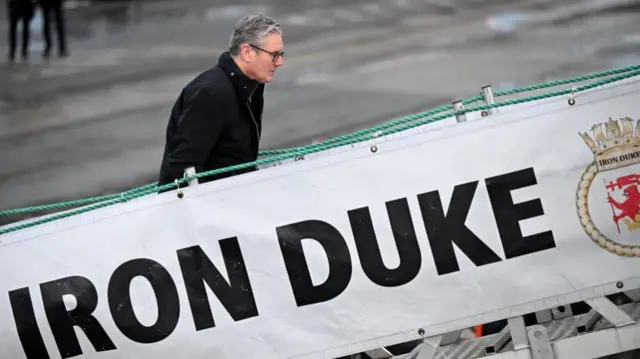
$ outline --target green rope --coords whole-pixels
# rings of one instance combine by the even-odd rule
[[[361,130],[348,134],[336,137],[317,143],[305,146],[290,149],[276,150],[272,153],[275,154],[297,153],[303,149],[314,148],[348,141],[359,140],[357,142],[370,138],[366,136],[397,126],[405,124],[426,117],[447,111],[453,109],[451,105],[446,105],[435,109],[407,117],[385,124]],[[476,102],[482,99],[482,96],[476,96],[474,97],[463,101],[463,103],[468,104]],[[450,114],[444,118],[451,116]]]
[[[117,198],[124,196],[128,194],[135,193],[147,189],[156,187],[158,183],[154,183],[120,193],[108,195],[87,198],[45,205],[29,207],[0,211],[0,216],[5,216],[10,215],[44,211],[54,209],[61,209],[69,207],[73,207],[98,202],[100,202]]]
[[[640,69],[640,65],[636,65],[589,74],[572,78],[559,80],[555,80],[536,85],[498,92],[494,93],[496,97],[511,95],[524,92],[542,89],[578,82],[634,71]],[[372,133],[389,128],[452,109],[452,105],[446,105],[433,110],[421,113],[391,122],[387,124],[381,125],[334,138],[318,143],[310,145],[315,146],[337,143],[346,140],[351,140],[360,137],[364,140]],[[39,206],[0,211],[0,216],[4,216],[16,214],[35,212],[46,210],[64,208],[99,202],[120,197],[132,191],[137,191],[156,186],[156,182],[126,192],[103,196],[93,197],[71,201]],[[296,153],[305,148],[309,148],[309,146],[262,151],[258,154],[262,157],[291,153]],[[462,101],[465,105],[477,102],[483,100],[483,96],[476,96]]]
[[[549,81],[545,83],[503,91],[496,92],[493,96],[497,97],[506,96],[515,94],[543,89],[599,78],[640,70],[640,65],[634,65],[626,67],[588,74],[567,79],[555,80]],[[405,118],[383,125],[378,126],[354,133],[362,135],[377,132],[384,126],[386,128],[402,124],[420,118],[438,113],[443,111],[452,109],[452,105],[446,105],[433,110]],[[261,156],[275,155],[295,152],[304,147],[290,148],[286,149],[266,150],[260,153]],[[483,96],[479,95],[463,101],[465,105],[477,102],[484,99]],[[326,141],[319,143],[326,143]]]
[[[321,145],[325,146],[329,144],[339,143],[346,140],[357,140],[356,142],[367,139],[365,135],[408,122],[452,109],[452,105],[447,105],[425,112],[411,116],[383,125],[372,128],[364,129],[353,133],[332,138],[325,141],[307,146],[277,150],[265,151],[260,156],[291,154],[297,153],[303,149],[308,148],[315,148]],[[157,182],[133,189],[125,192],[109,195],[93,197],[45,205],[29,207],[0,211],[0,217],[11,215],[20,214],[72,207],[114,199],[123,197],[131,192],[141,191],[150,188],[157,188]],[[481,100],[482,96],[476,96],[463,102],[469,104]],[[447,117],[453,115],[449,114]]]
[[[570,93],[573,89],[567,89],[493,104],[472,107],[453,113],[447,113],[431,118],[423,119],[427,117],[453,109],[451,105],[444,106],[385,124],[340,136],[318,143],[302,147],[278,150],[264,151],[260,155],[270,154],[275,156],[248,163],[200,173],[180,179],[177,183],[181,184],[191,179],[198,178],[263,164],[275,162],[346,145],[357,143],[367,139],[367,135],[374,133],[384,136],[448,118],[454,114],[460,114],[544,99]],[[89,198],[40,206],[1,211],[0,216],[49,210],[100,202],[95,205],[70,211],[27,223],[0,230],[0,234],[8,233],[33,226],[112,205],[175,187],[174,183],[161,186],[154,183],[116,194]],[[581,76],[570,79],[553,81],[538,85],[496,93],[496,97],[545,88],[619,74],[624,74],[575,88],[575,93],[634,76],[640,75],[640,66],[629,67]],[[483,96],[475,96],[462,102],[468,104],[482,100]]]
[[[497,92],[493,96],[505,96],[519,93],[532,91],[569,84],[590,80],[602,77],[612,76],[635,71],[640,70],[640,65],[634,65],[626,67],[604,71],[575,77],[567,79],[555,80],[540,84],[519,88]]]
[[[302,147],[298,147],[276,150],[264,151],[259,155],[264,156],[268,156],[297,153],[303,149],[308,148],[314,148],[347,141],[357,140],[357,142],[367,139],[365,136],[397,125],[402,124],[452,109],[452,105],[447,105],[432,110],[414,115],[386,124],[372,128],[365,129],[349,134],[340,136],[326,140],[322,142]],[[124,192],[110,195],[100,196],[45,205],[29,207],[0,211],[0,217],[4,216],[42,211],[72,207],[119,198],[131,192],[135,192],[151,188],[156,188],[157,183],[153,183]],[[483,96],[476,96],[463,102],[467,104],[473,103],[481,100]],[[452,116],[450,113],[447,117]]]

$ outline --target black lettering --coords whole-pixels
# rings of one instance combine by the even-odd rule
[[[177,253],[193,317],[196,330],[201,330],[214,327],[215,323],[204,284],[206,282],[209,287],[234,320],[237,321],[258,316],[258,311],[254,296],[241,250],[237,238],[233,237],[218,241],[225,265],[229,279],[228,283],[200,246],[195,246],[178,250]]]
[[[97,307],[98,297],[97,292],[93,284],[89,279],[79,276],[72,276],[40,284],[40,288],[45,311],[55,340],[62,358],[67,358],[83,354],[73,326],[78,326],[85,334],[97,352],[115,350],[115,346],[99,322],[92,314]],[[76,305],[74,309],[67,311],[63,298],[66,294],[75,297]]]
[[[8,293],[18,335],[27,359],[48,359],[50,358],[35,317],[32,301],[28,287],[12,290]]]
[[[538,184],[533,168],[529,168],[522,170],[485,179],[485,181],[504,250],[507,259],[556,247],[552,231],[547,231],[524,237],[520,228],[519,221],[543,215],[544,213],[540,199],[532,200],[514,205],[511,194],[512,190],[528,187]]]
[[[349,211],[348,214],[362,267],[365,274],[371,281],[381,286],[390,287],[403,285],[416,278],[421,266],[421,255],[407,200],[403,198],[386,203],[387,210],[400,260],[398,267],[394,269],[388,269],[384,263],[374,229],[369,209],[365,207]]]
[[[494,252],[471,231],[465,224],[477,186],[478,181],[458,185],[454,188],[450,204],[449,204],[446,216],[445,215],[438,190],[418,195],[418,199],[424,224],[426,229],[438,275],[459,271],[459,266],[454,252],[453,243],[476,265],[480,266],[501,261],[498,255]]]
[[[616,164],[619,162],[617,158],[606,158],[604,159],[599,160],[600,166],[605,166],[611,164]]]
[[[635,159],[640,157],[640,151],[639,151],[637,152],[636,152],[620,155],[619,160],[622,161],[627,161]]]
[[[123,334],[131,340],[140,343],[155,343],[167,338],[174,330],[178,324],[180,305],[176,286],[168,271],[160,264],[150,259],[138,258],[124,263],[116,269],[109,280],[108,289],[108,300],[111,313],[116,325]],[[148,327],[139,322],[134,312],[130,296],[130,283],[137,276],[143,277],[149,281],[154,292],[158,310],[158,316],[156,322]]]
[[[343,237],[337,229],[328,223],[316,220],[309,220],[282,226],[276,228],[279,243],[288,275],[292,288],[295,300],[298,306],[302,306],[327,301],[336,297],[344,291],[350,282],[352,271],[352,264],[347,244]],[[329,274],[324,283],[314,286],[312,282],[309,270],[303,250],[302,243],[303,239],[312,239],[322,245],[329,263]]]

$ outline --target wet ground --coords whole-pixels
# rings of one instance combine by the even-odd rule
[[[312,0],[221,1],[176,0],[160,2],[140,1],[123,5],[106,1],[102,6],[73,3],[68,10],[71,58],[42,63],[39,16],[34,19],[31,64],[0,65],[0,210],[73,199],[117,191],[156,181],[169,109],[183,85],[200,71],[212,65],[227,44],[230,28],[237,18],[248,12],[264,12],[283,23],[288,56],[274,83],[267,87],[263,149],[298,145],[380,123],[477,94],[488,83],[498,90],[640,63],[640,1],[604,0],[417,0],[338,1]],[[0,51],[6,52],[6,38],[1,38]]]

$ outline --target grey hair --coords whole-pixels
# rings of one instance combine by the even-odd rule
[[[282,29],[279,23],[272,19],[259,13],[258,15],[248,15],[243,17],[236,22],[232,33],[230,37],[229,46],[229,52],[233,55],[238,55],[240,52],[240,46],[246,43],[257,46],[259,46],[262,40],[268,35],[272,33],[278,33],[282,34]]]

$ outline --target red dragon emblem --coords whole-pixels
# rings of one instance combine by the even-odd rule
[[[619,221],[623,219],[629,231],[634,231],[640,228],[640,192],[639,188],[640,182],[640,174],[633,174],[631,175],[623,176],[605,186],[608,191],[608,202],[611,204],[613,213],[613,219],[618,227],[618,231],[620,234],[620,226]],[[626,199],[620,202],[614,199],[611,195],[611,193],[616,191],[616,187],[622,190]]]

